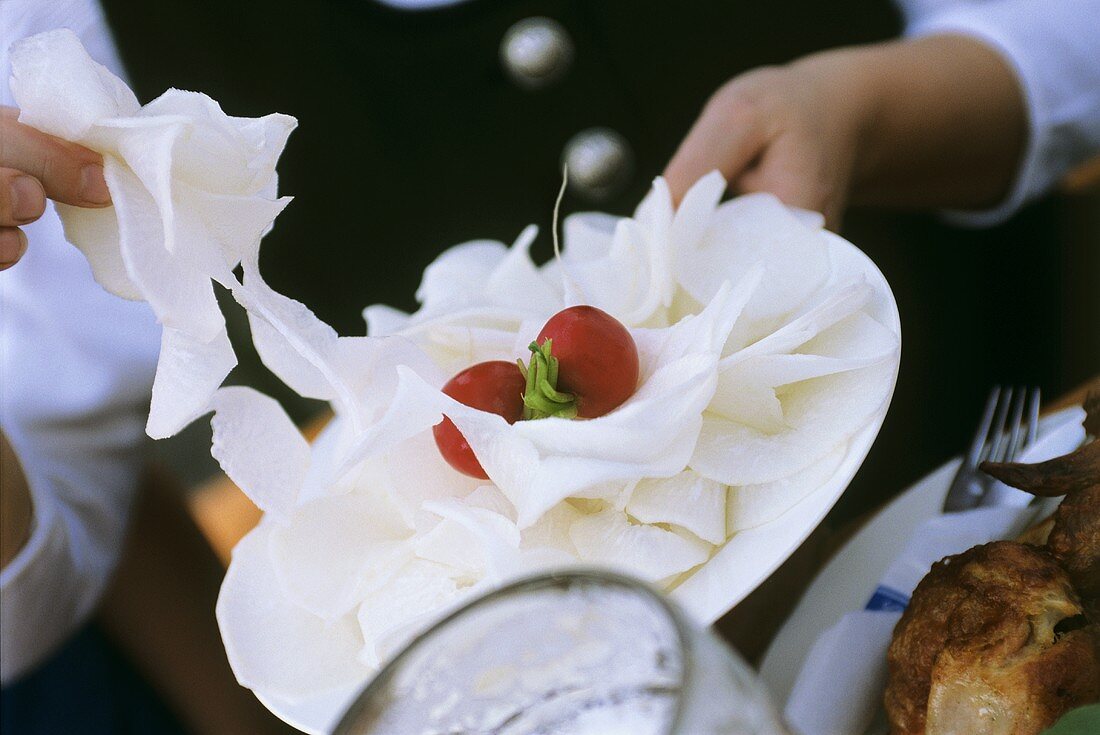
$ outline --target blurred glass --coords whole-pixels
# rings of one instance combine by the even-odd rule
[[[606,572],[578,571],[552,574],[518,582],[470,602],[415,640],[370,683],[337,726],[336,735],[441,735],[445,734],[542,735],[780,735],[786,734],[764,690],[747,665],[714,634],[688,621],[665,597],[643,583]]]

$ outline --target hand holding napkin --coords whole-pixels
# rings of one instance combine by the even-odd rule
[[[104,156],[104,173],[114,206],[100,210],[57,204],[67,238],[85,253],[98,283],[122,298],[149,301],[164,331],[147,432],[155,438],[170,436],[208,409],[209,398],[236,363],[211,281],[230,288],[240,286],[231,272],[243,258],[258,250],[260,238],[290,199],[275,197],[275,165],[296,120],[280,113],[256,119],[230,117],[207,95],[172,89],[143,107],[123,81],[90,58],[77,36],[65,28],[18,41],[12,48],[12,91],[20,110],[20,121],[43,132],[81,144]]]

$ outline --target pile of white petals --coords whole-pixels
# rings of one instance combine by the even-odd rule
[[[149,301],[165,329],[148,433],[165,436],[213,408],[213,456],[265,514],[235,550],[217,610],[228,655],[240,682],[276,708],[328,698],[337,705],[411,636],[470,596],[536,570],[575,564],[613,566],[672,590],[699,571],[737,532],[774,521],[834,474],[853,436],[883,416],[900,359],[897,327],[877,322],[869,305],[888,296],[835,256],[851,246],[824,232],[819,216],[792,210],[761,193],[719,203],[727,184],[716,172],[700,180],[676,209],[661,178],[630,219],[582,213],[565,220],[562,256],[540,268],[528,255],[537,230],[528,227],[512,245],[480,240],[449,248],[425,271],[414,315],[375,305],[365,310],[368,337],[339,337],[307,308],[268,289],[257,268],[260,238],[288,200],[275,198],[275,162],[295,121],[279,114],[253,120],[229,117],[208,96],[173,90],[142,107],[122,82],[91,60],[72,34],[60,30],[20,42],[13,55],[13,88],[26,123],[102,152],[114,207],[100,211],[60,207],[68,236],[86,255],[99,282],[118,295]],[[452,374],[482,360],[521,358],[549,316],[574,303],[596,305],[627,325],[639,349],[642,376],[636,393],[615,411],[594,420],[545,419],[508,424],[500,417],[460,405],[439,391]],[[254,341],[266,365],[300,395],[331,400],[336,418],[311,447],[275,401],[247,387],[217,388],[235,361],[210,282],[228,287],[249,313]],[[477,481],[451,470],[436,449],[430,430],[445,414],[455,421],[492,481]],[[243,282],[232,273],[243,262]]]

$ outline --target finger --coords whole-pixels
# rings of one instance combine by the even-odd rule
[[[666,168],[664,175],[671,191],[674,201],[678,202],[697,180],[717,168],[728,181],[737,178],[750,163],[758,157],[768,143],[769,129],[758,107],[739,95],[719,92],[704,109]]]
[[[0,115],[0,166],[18,169],[36,178],[42,185],[48,197],[64,203],[87,207],[98,207],[110,204],[110,197],[103,176],[102,159],[98,154],[82,146],[55,138],[23,124],[9,115]]]
[[[25,234],[19,229],[15,227],[0,227],[0,271],[5,270],[20,260],[27,248],[27,240]]]
[[[733,183],[733,189],[739,194],[766,192],[774,195],[787,205],[820,212],[825,203],[825,198],[818,189],[806,176],[765,161],[745,173]]]
[[[846,200],[846,174],[820,153],[781,137],[766,152],[761,161],[731,184],[732,188],[739,193],[767,192],[776,196],[786,205],[822,213],[830,230],[838,228]]]
[[[758,167],[748,172],[732,184],[731,188],[738,194],[765,192],[773,194],[786,205],[820,213],[824,216],[826,228],[834,232],[839,230],[847,200],[842,192],[819,188],[805,178],[784,170],[770,170],[765,167]]]
[[[5,227],[23,225],[38,219],[44,211],[46,198],[44,189],[34,177],[12,168],[0,168],[0,225]]]

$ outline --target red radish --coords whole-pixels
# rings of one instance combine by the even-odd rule
[[[444,393],[465,405],[502,416],[510,424],[522,418],[524,406],[525,377],[515,362],[489,361],[476,364],[457,373],[442,389]],[[481,479],[489,479],[465,438],[451,420],[444,415],[444,420],[433,427],[433,434],[437,445],[444,459],[455,469],[469,476]]]
[[[593,418],[607,414],[622,404],[636,391],[639,378],[639,359],[635,342],[626,328],[609,314],[593,306],[581,305],[565,309],[555,315],[545,324],[531,348],[534,356],[526,371],[525,418],[538,418],[550,416]]]

